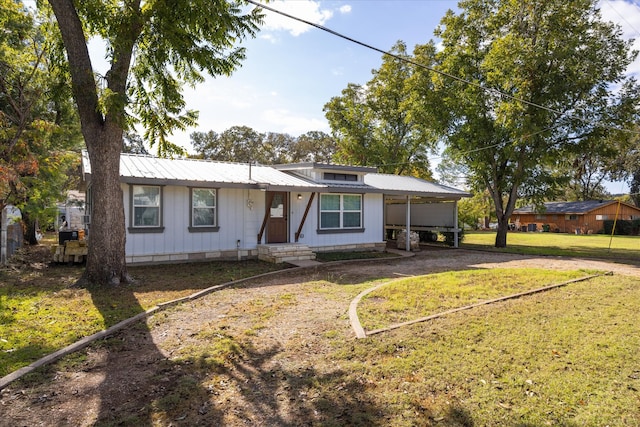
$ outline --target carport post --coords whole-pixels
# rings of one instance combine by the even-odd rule
[[[410,243],[410,225],[411,219],[410,221],[411,215],[410,216],[411,206],[410,197],[411,196],[407,195],[406,212],[406,228],[405,249],[408,253],[411,249]]]
[[[454,200],[454,248],[458,248],[458,237],[459,233],[458,222],[458,213],[457,200]]]

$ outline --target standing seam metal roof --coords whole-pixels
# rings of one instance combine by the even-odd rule
[[[342,189],[366,193],[407,194],[431,197],[440,197],[455,198],[468,197],[469,193],[450,187],[413,177],[388,174],[370,173],[364,174],[364,183],[337,182],[333,183],[319,183],[295,173],[282,171],[270,166],[253,165],[238,163],[191,159],[169,159],[143,155],[122,153],[120,157],[120,175],[124,182],[140,182],[140,180],[157,180],[167,184],[191,182],[196,183],[239,185],[256,185],[265,184],[272,187],[291,188],[312,191],[338,191]],[[86,149],[83,154],[83,174],[91,174],[91,167]]]
[[[369,185],[378,189],[382,190],[386,193],[391,193],[404,194],[408,193],[415,194],[423,194],[453,197],[468,197],[471,195],[464,191],[415,177],[376,173],[371,173],[364,176],[364,182]]]
[[[323,188],[324,186],[282,172],[268,166],[253,165],[238,163],[198,160],[199,159],[170,159],[122,153],[120,159],[120,176],[126,181],[130,179],[155,179],[168,182],[182,182],[186,181],[227,184],[267,184],[271,186],[310,188]],[[88,156],[83,152],[84,173],[90,175],[91,171]]]

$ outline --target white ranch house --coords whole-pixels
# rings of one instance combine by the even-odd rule
[[[173,262],[213,259],[241,259],[258,257],[276,262],[314,258],[313,252],[348,250],[383,250],[386,245],[386,229],[405,228],[406,218],[410,218],[410,224],[421,230],[450,231],[457,233],[457,201],[469,193],[417,178],[376,173],[375,168],[312,163],[269,166],[189,159],[167,159],[141,155],[121,154],[120,173],[126,220],[126,259],[129,264]],[[104,207],[91,206],[91,167],[87,153],[83,151],[83,172],[87,187],[87,226],[90,240],[90,212]],[[431,209],[434,215],[411,215],[411,206]],[[405,214],[398,217],[398,208]]]

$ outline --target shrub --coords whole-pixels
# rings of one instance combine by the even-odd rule
[[[615,235],[631,235],[638,234],[638,230],[640,227],[640,220],[616,220],[615,223]],[[604,220],[604,234],[611,234],[614,223],[614,220]]]

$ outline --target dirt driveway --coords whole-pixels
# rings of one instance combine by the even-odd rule
[[[285,272],[211,294],[195,301],[155,314],[146,322],[127,328],[105,342],[98,343],[67,361],[47,370],[44,381],[11,385],[0,393],[0,426],[166,425],[251,426],[340,425],[340,415],[364,409],[362,403],[346,399],[327,406],[325,413],[320,413],[309,404],[313,397],[306,394],[310,382],[322,384],[322,378],[330,378],[339,369],[330,358],[330,339],[355,340],[346,315],[350,301],[362,288],[359,284],[458,269],[508,267],[532,267],[552,269],[592,269],[612,271],[616,274],[640,277],[640,262],[635,264],[553,257],[535,257],[462,250],[428,249],[420,252],[414,257],[330,265]],[[339,290],[329,289],[327,282],[345,284]],[[313,285],[299,286],[309,281]]]

